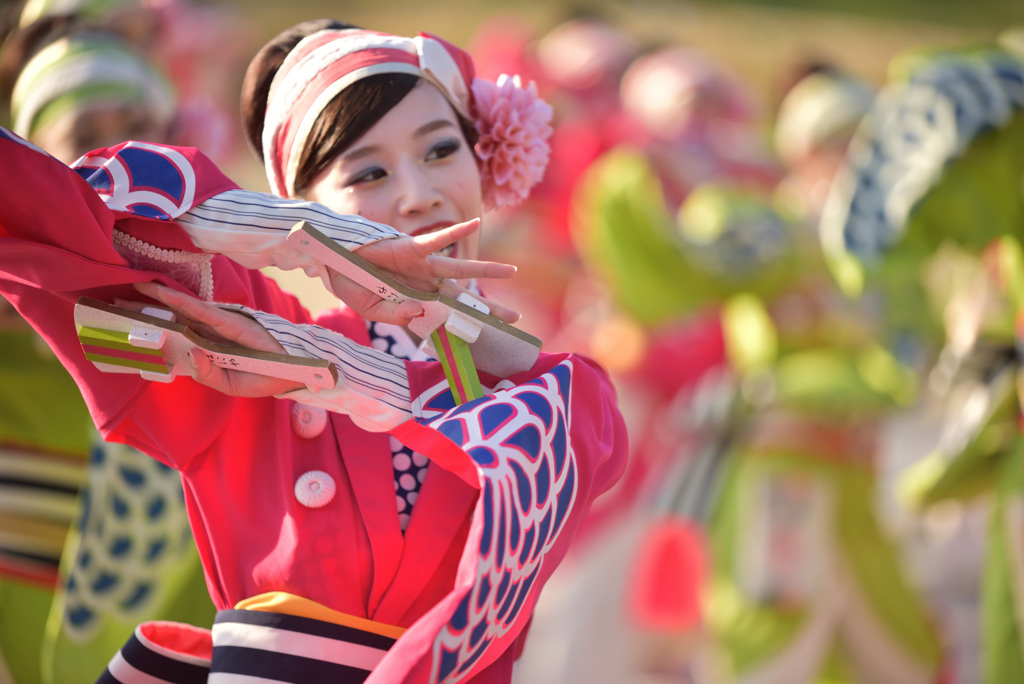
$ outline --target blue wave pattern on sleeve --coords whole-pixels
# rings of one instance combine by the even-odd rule
[[[187,158],[179,151],[170,147],[133,141],[117,148],[83,156],[71,166],[98,192],[110,209],[161,220],[174,219],[188,211],[192,207],[197,186],[195,170]]]
[[[570,412],[572,367],[565,361],[534,380],[460,406],[426,423],[462,446],[477,465],[482,477],[480,508],[484,522],[479,541],[479,556],[474,584],[435,641],[433,682],[446,683],[462,680],[494,641],[505,635],[521,617],[543,565],[545,554],[558,540],[577,495],[577,464],[571,446],[565,436],[571,422]]]

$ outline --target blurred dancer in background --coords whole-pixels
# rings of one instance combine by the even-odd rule
[[[158,138],[202,149],[221,166],[236,163],[244,145],[237,121],[235,94],[239,88],[247,57],[255,47],[247,21],[237,9],[224,4],[200,4],[184,0],[27,0],[18,15],[17,24],[21,29],[72,18],[80,28],[90,27],[120,36],[143,58],[161,72],[161,79],[170,82],[175,95],[175,115],[169,132]]]
[[[957,655],[954,672],[959,681],[979,681],[972,652],[980,646],[980,681],[993,684],[1024,678],[1021,638],[1021,503],[1020,366],[1019,362],[1024,223],[1024,203],[1020,190],[1024,169],[1024,65],[1010,40],[1004,45],[982,43],[955,49],[918,48],[899,55],[891,64],[889,80],[853,141],[841,177],[828,197],[821,232],[831,268],[847,292],[879,302],[879,313],[887,323],[889,343],[927,372],[932,400],[947,409],[941,435],[930,455],[920,454],[901,479],[903,500],[919,512],[947,502],[987,502],[988,528],[980,586],[980,634],[973,620],[964,627],[954,622],[949,599],[957,571],[970,575],[970,553],[982,546],[967,536],[925,553],[922,570],[943,611],[945,635]]]
[[[4,354],[0,370],[0,460],[5,483],[0,528],[0,651],[13,682],[92,683],[141,619],[171,619],[205,624],[214,614],[188,524],[179,474],[132,448],[104,442],[94,428],[77,387],[52,352],[6,300],[0,299],[4,322],[0,334]],[[167,141],[176,118],[175,95],[162,73],[118,33],[104,27],[104,15],[59,15],[28,23],[6,42],[1,63],[14,129],[68,164],[90,150],[128,139]]]
[[[562,335],[583,345],[611,369],[622,397],[631,436],[631,460],[623,481],[597,504],[571,563],[559,577],[558,589],[536,618],[533,629],[546,635],[533,643],[546,645],[525,653],[521,681],[717,681],[719,674],[702,607],[710,566],[700,515],[706,512],[706,502],[678,502],[678,472],[730,418],[728,383],[721,373],[727,369],[723,333],[708,280],[687,260],[671,217],[691,188],[670,172],[667,160],[679,154],[678,164],[686,164],[681,145],[673,148],[667,141],[684,137],[663,127],[655,134],[637,115],[644,104],[630,104],[626,98],[648,99],[657,86],[621,83],[618,108],[631,134],[615,139],[584,173],[574,189],[573,238],[585,270],[573,285],[572,317]],[[722,108],[710,102],[695,105],[691,131],[728,125]],[[685,113],[694,93],[669,87],[666,101]],[[725,96],[708,82],[704,97]],[[594,642],[600,657],[583,653]]]
[[[677,209],[692,188],[704,182],[732,183],[752,188],[769,189],[779,180],[779,170],[762,139],[763,113],[746,85],[709,55],[693,48],[670,46],[653,50],[633,61],[621,81],[621,98],[624,111],[642,125],[649,136],[647,152],[663,180],[664,194],[669,206]]]
[[[164,141],[170,139],[177,112],[174,90],[160,70],[117,33],[84,23],[74,17],[63,16],[46,18],[23,29],[11,37],[3,52],[2,77],[10,103],[12,130],[39,145],[68,165],[86,152],[125,140]]]
[[[826,197],[836,173],[846,157],[847,148],[856,128],[867,113],[874,98],[874,89],[863,81],[832,66],[817,66],[795,83],[785,94],[777,110],[773,132],[774,149],[785,170],[785,176],[775,190],[777,203],[811,227],[818,224]]]
[[[810,113],[838,117],[813,130],[805,110],[799,157],[787,130],[787,160],[794,168],[815,157],[813,185],[795,184],[801,213],[775,208],[781,171],[758,140],[759,125],[751,104],[705,55],[671,47],[637,59],[623,81],[623,108],[648,129],[649,146],[622,145],[595,162],[577,188],[575,238],[582,261],[607,294],[576,320],[593,354],[615,372],[631,430],[631,464],[622,483],[596,506],[591,531],[562,575],[550,612],[538,612],[533,629],[545,631],[547,647],[524,654],[523,681],[540,681],[547,661],[566,682],[585,660],[583,681],[662,680],[800,682],[934,682],[938,676],[939,643],[926,608],[902,569],[898,551],[877,521],[874,470],[880,430],[890,412],[914,401],[916,378],[877,343],[878,331],[870,311],[842,301],[817,249],[816,209],[871,94],[857,83],[851,102]],[[642,610],[642,597],[659,593],[669,611]],[[601,642],[600,657],[581,655],[588,640]],[[784,120],[797,114],[789,103]]]

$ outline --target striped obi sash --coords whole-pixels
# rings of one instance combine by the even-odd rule
[[[97,684],[230,684],[324,682],[354,684],[363,682],[396,641],[403,629],[323,609],[319,612],[338,615],[338,621],[327,621],[307,616],[247,609],[231,609],[218,612],[212,631],[172,622],[151,622],[140,625],[129,641],[110,662]]]

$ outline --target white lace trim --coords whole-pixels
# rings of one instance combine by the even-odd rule
[[[212,255],[160,248],[115,229],[113,233],[113,242],[115,247],[129,262],[135,268],[157,271],[170,276],[193,291],[202,299],[208,301],[212,300],[213,288]]]

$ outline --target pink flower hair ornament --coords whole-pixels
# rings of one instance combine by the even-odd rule
[[[550,157],[551,122],[553,113],[552,106],[538,96],[536,84],[532,81],[524,88],[519,77],[502,74],[496,82],[475,78],[472,84],[472,93],[476,112],[476,128],[480,136],[474,150],[480,161],[484,204],[487,210],[513,206],[525,200],[534,186],[542,180]]]

